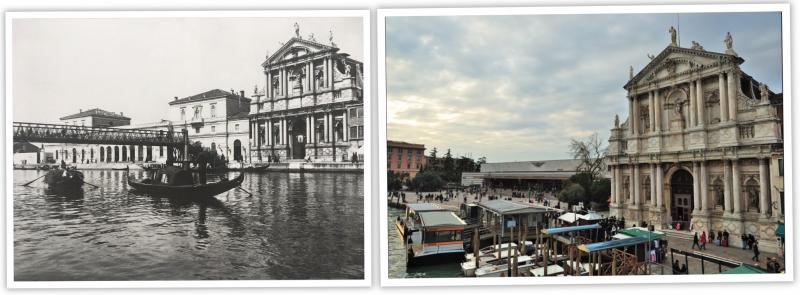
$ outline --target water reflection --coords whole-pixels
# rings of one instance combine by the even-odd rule
[[[247,174],[242,187],[254,194],[233,190],[207,199],[171,198],[132,194],[125,183],[128,175],[143,177],[142,171],[85,171],[86,181],[102,187],[97,190],[86,186],[77,194],[66,194],[45,190],[43,182],[30,187],[14,186],[14,230],[15,280],[34,280],[257,279],[354,279],[363,277],[363,178],[362,174],[298,173],[275,173]],[[41,175],[34,171],[14,171],[14,182],[20,184]]]

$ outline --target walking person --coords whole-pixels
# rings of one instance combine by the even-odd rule
[[[697,232],[695,232],[693,238],[692,250],[693,249],[697,246],[699,250],[701,248],[699,242],[699,238]]]
[[[700,237],[700,243],[699,248],[702,250],[706,250],[706,245],[707,239],[705,231],[703,231]]]
[[[752,247],[754,255],[752,259],[754,261],[758,262],[759,260],[760,250],[759,252],[758,246],[758,242],[756,241],[754,241],[752,245]]]

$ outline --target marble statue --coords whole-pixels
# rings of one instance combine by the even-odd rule
[[[617,114],[615,114],[615,117],[614,124],[617,129],[619,126],[619,118]]]
[[[671,38],[671,45],[673,46],[677,46],[677,32],[674,27],[671,26],[669,30],[669,31]]]
[[[308,39],[309,41],[316,42],[316,41],[315,37],[313,33],[311,33],[310,35],[309,33]]]
[[[350,76],[351,68],[351,66],[349,64],[345,63],[345,70],[344,74],[347,76]]]
[[[293,26],[294,27],[294,31],[297,38],[300,38],[299,26],[297,22],[295,22]]]
[[[691,41],[692,43],[691,49],[700,50],[704,50],[704,48],[696,41]]]
[[[634,70],[632,66],[630,66],[629,69],[629,79],[632,79],[634,75]]]
[[[724,42],[725,45],[727,50],[733,49],[733,40],[731,35],[730,32],[727,32],[725,37]]]
[[[656,57],[655,56],[649,53],[648,52],[647,57],[651,60],[652,60]]]
[[[769,97],[769,92],[768,87],[765,83],[761,83],[759,86],[761,100],[762,100],[766,101]]]

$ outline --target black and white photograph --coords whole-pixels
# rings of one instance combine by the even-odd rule
[[[7,12],[7,119],[10,126],[7,141],[13,141],[13,155],[7,161],[8,180],[7,211],[11,220],[8,263],[13,265],[9,284],[17,287],[55,286],[70,282],[121,282],[102,286],[273,286],[308,286],[309,282],[335,286],[369,286],[369,179],[368,89],[369,33],[368,11],[341,10],[337,11],[155,12]]]

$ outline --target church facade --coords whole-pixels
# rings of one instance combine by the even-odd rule
[[[311,36],[304,39],[299,35],[299,28],[295,28],[296,35],[266,59],[262,66],[267,86],[260,92],[256,89],[255,99],[252,103],[250,117],[251,158],[255,161],[266,161],[307,160],[323,162],[349,162],[355,157],[363,160],[364,120],[364,107],[362,62],[350,58],[348,54],[340,52],[331,37],[329,45],[318,42]]]
[[[782,94],[773,92],[742,70],[740,66],[744,61],[733,49],[733,40],[729,33],[725,38],[725,52],[708,52],[696,41],[691,48],[679,47],[671,30],[673,41],[636,75],[630,68],[630,79],[625,86],[629,108],[629,118],[621,124],[617,118],[611,132],[607,162],[611,177],[611,214],[637,223],[643,221],[656,227],[715,233],[728,231],[732,245],[740,246],[740,234],[752,234],[758,238],[763,248],[776,247],[775,227],[783,221],[783,163]]]

